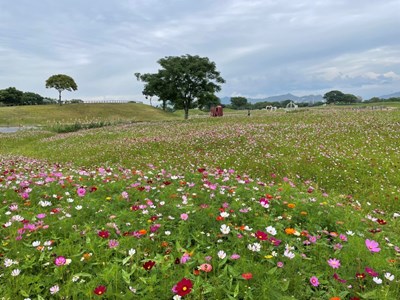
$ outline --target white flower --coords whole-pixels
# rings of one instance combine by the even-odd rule
[[[131,286],[129,286],[129,290],[133,293],[136,293],[137,290]]]
[[[393,218],[397,218],[400,217],[400,213],[394,213],[393,216]]]
[[[21,271],[20,269],[14,269],[11,273],[12,277],[13,275],[14,277],[19,275]]]
[[[59,290],[59,286],[57,285],[55,285],[50,288],[50,293],[52,294],[56,294]]]
[[[251,228],[250,227],[246,225],[244,228],[244,230],[249,231],[251,231],[253,229]]]
[[[290,244],[286,244],[285,246],[285,250],[288,251],[294,250],[295,248],[294,247],[289,245]]]
[[[222,250],[220,250],[217,255],[219,255],[217,256],[221,259],[224,259],[226,257],[226,253]]]
[[[75,207],[76,210],[81,210],[82,208],[82,206],[80,205],[78,205],[76,206]]]
[[[295,256],[296,255],[292,252],[288,250],[285,250],[284,255],[285,256],[289,258],[289,259],[293,259]]]
[[[170,231],[165,231],[165,235],[169,236],[171,233]]]
[[[223,234],[229,234],[230,230],[230,227],[225,224],[222,224],[220,230]]]
[[[384,274],[384,276],[387,280],[392,281],[394,280],[394,275],[392,275],[392,274],[388,272]]]
[[[381,279],[377,277],[373,277],[373,281],[377,284],[381,284],[382,283],[382,279]]]
[[[77,276],[73,276],[72,278],[72,282],[75,282],[79,280],[79,277]]]
[[[261,249],[261,244],[257,243],[252,243],[254,244],[249,244],[247,248],[252,251],[255,252],[259,252]]]
[[[355,233],[353,231],[349,230],[345,232],[347,233],[346,234],[350,236],[354,236]]]
[[[33,242],[32,243],[33,248],[34,247],[38,247],[41,243],[40,241],[35,241]]]
[[[19,215],[16,215],[12,217],[11,220],[12,221],[20,222],[24,220],[24,218],[23,217]]]
[[[173,300],[181,300],[182,298],[180,295],[176,294],[173,298]]]
[[[136,250],[132,248],[128,251],[128,255],[130,256],[133,256],[136,252]]]
[[[9,267],[13,264],[13,260],[11,259],[6,258],[4,261],[4,263],[5,267]]]
[[[229,217],[230,214],[226,212],[221,212],[220,215],[221,217],[225,218]]]
[[[11,226],[12,224],[13,223],[9,221],[7,222],[3,225],[5,228],[6,228]]]
[[[275,236],[277,233],[276,229],[274,227],[270,226],[269,225],[266,229],[267,230],[265,231],[271,235]]]
[[[67,202],[69,203],[73,203],[74,201],[75,200],[71,198],[67,198]]]

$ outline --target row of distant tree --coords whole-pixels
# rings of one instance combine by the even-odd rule
[[[24,92],[13,87],[11,87],[4,89],[0,90],[0,106],[6,106],[29,105],[38,105],[55,104],[59,103],[59,100],[42,96],[39,94],[31,92]],[[79,99],[71,99],[73,100],[64,101],[64,103],[83,103],[83,101]]]

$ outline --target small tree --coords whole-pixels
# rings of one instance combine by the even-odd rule
[[[59,93],[59,104],[62,105],[61,96],[62,91],[66,90],[69,91],[74,91],[78,89],[77,85],[73,79],[73,78],[67,75],[61,74],[57,74],[59,75],[54,75],[50,77],[46,80],[46,88],[55,88]]]
[[[237,109],[244,109],[248,103],[247,98],[243,97],[231,97],[231,102],[232,108]]]

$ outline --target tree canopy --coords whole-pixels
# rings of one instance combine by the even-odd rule
[[[210,61],[207,57],[193,56],[187,54],[182,56],[171,56],[163,58],[158,61],[161,67],[158,72],[153,74],[149,73],[144,74],[136,73],[135,75],[137,79],[145,83],[143,94],[149,96],[157,96],[163,103],[163,108],[168,100],[176,109],[184,109],[185,113],[185,119],[187,119],[189,114],[189,109],[198,107],[202,105],[205,99],[213,99],[214,93],[221,90],[221,84],[226,82],[220,75],[220,72],[217,71],[215,63]]]
[[[356,96],[352,94],[344,94],[343,92],[336,90],[332,90],[324,95],[323,97],[326,101],[327,104],[337,104],[341,103],[344,104],[355,103],[359,101],[359,98]]]
[[[55,88],[59,93],[59,102],[60,106],[62,103],[61,99],[61,95],[62,91],[66,90],[69,91],[74,91],[78,89],[77,85],[72,77],[62,74],[56,74],[58,75],[53,75],[46,80],[46,88]]]
[[[237,97],[231,97],[231,104],[233,109],[244,109],[248,103],[248,102],[247,98],[239,96]]]

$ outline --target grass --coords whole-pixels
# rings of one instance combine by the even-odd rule
[[[0,107],[0,125],[5,126],[26,126],[30,125],[41,126],[50,126],[57,123],[72,124],[77,122],[82,123],[89,123],[93,121],[114,122],[112,123],[123,122],[140,122],[158,120],[167,120],[176,119],[177,117],[171,114],[144,104],[134,103],[128,103],[126,104],[70,104],[61,106],[57,105],[25,106]]]
[[[193,287],[184,299],[326,299],[336,296],[342,299],[396,299],[400,297],[399,282],[400,226],[398,169],[400,165],[400,110],[357,111],[329,108],[292,113],[256,111],[250,115],[227,115],[221,118],[199,118],[118,125],[60,134],[43,130],[36,130],[0,135],[0,195],[4,201],[0,218],[3,239],[0,284],[8,287],[0,292],[5,298],[32,297],[69,297],[73,299],[92,298],[99,287],[107,287],[104,296],[110,299],[170,299],[175,295],[170,289],[187,277]],[[22,230],[17,215],[26,219],[32,230]],[[335,258],[341,262],[339,269],[333,269],[327,262]],[[371,241],[378,242],[379,250],[369,250],[366,246]],[[212,272],[198,270],[206,262],[212,266]],[[54,261],[61,256],[72,261],[58,265]],[[156,265],[148,270],[142,267],[151,260]],[[56,286],[61,290],[52,296],[49,289]],[[320,282],[314,286],[310,280],[315,276]],[[241,258],[230,258],[237,253]],[[108,232],[106,238],[99,232]]]

